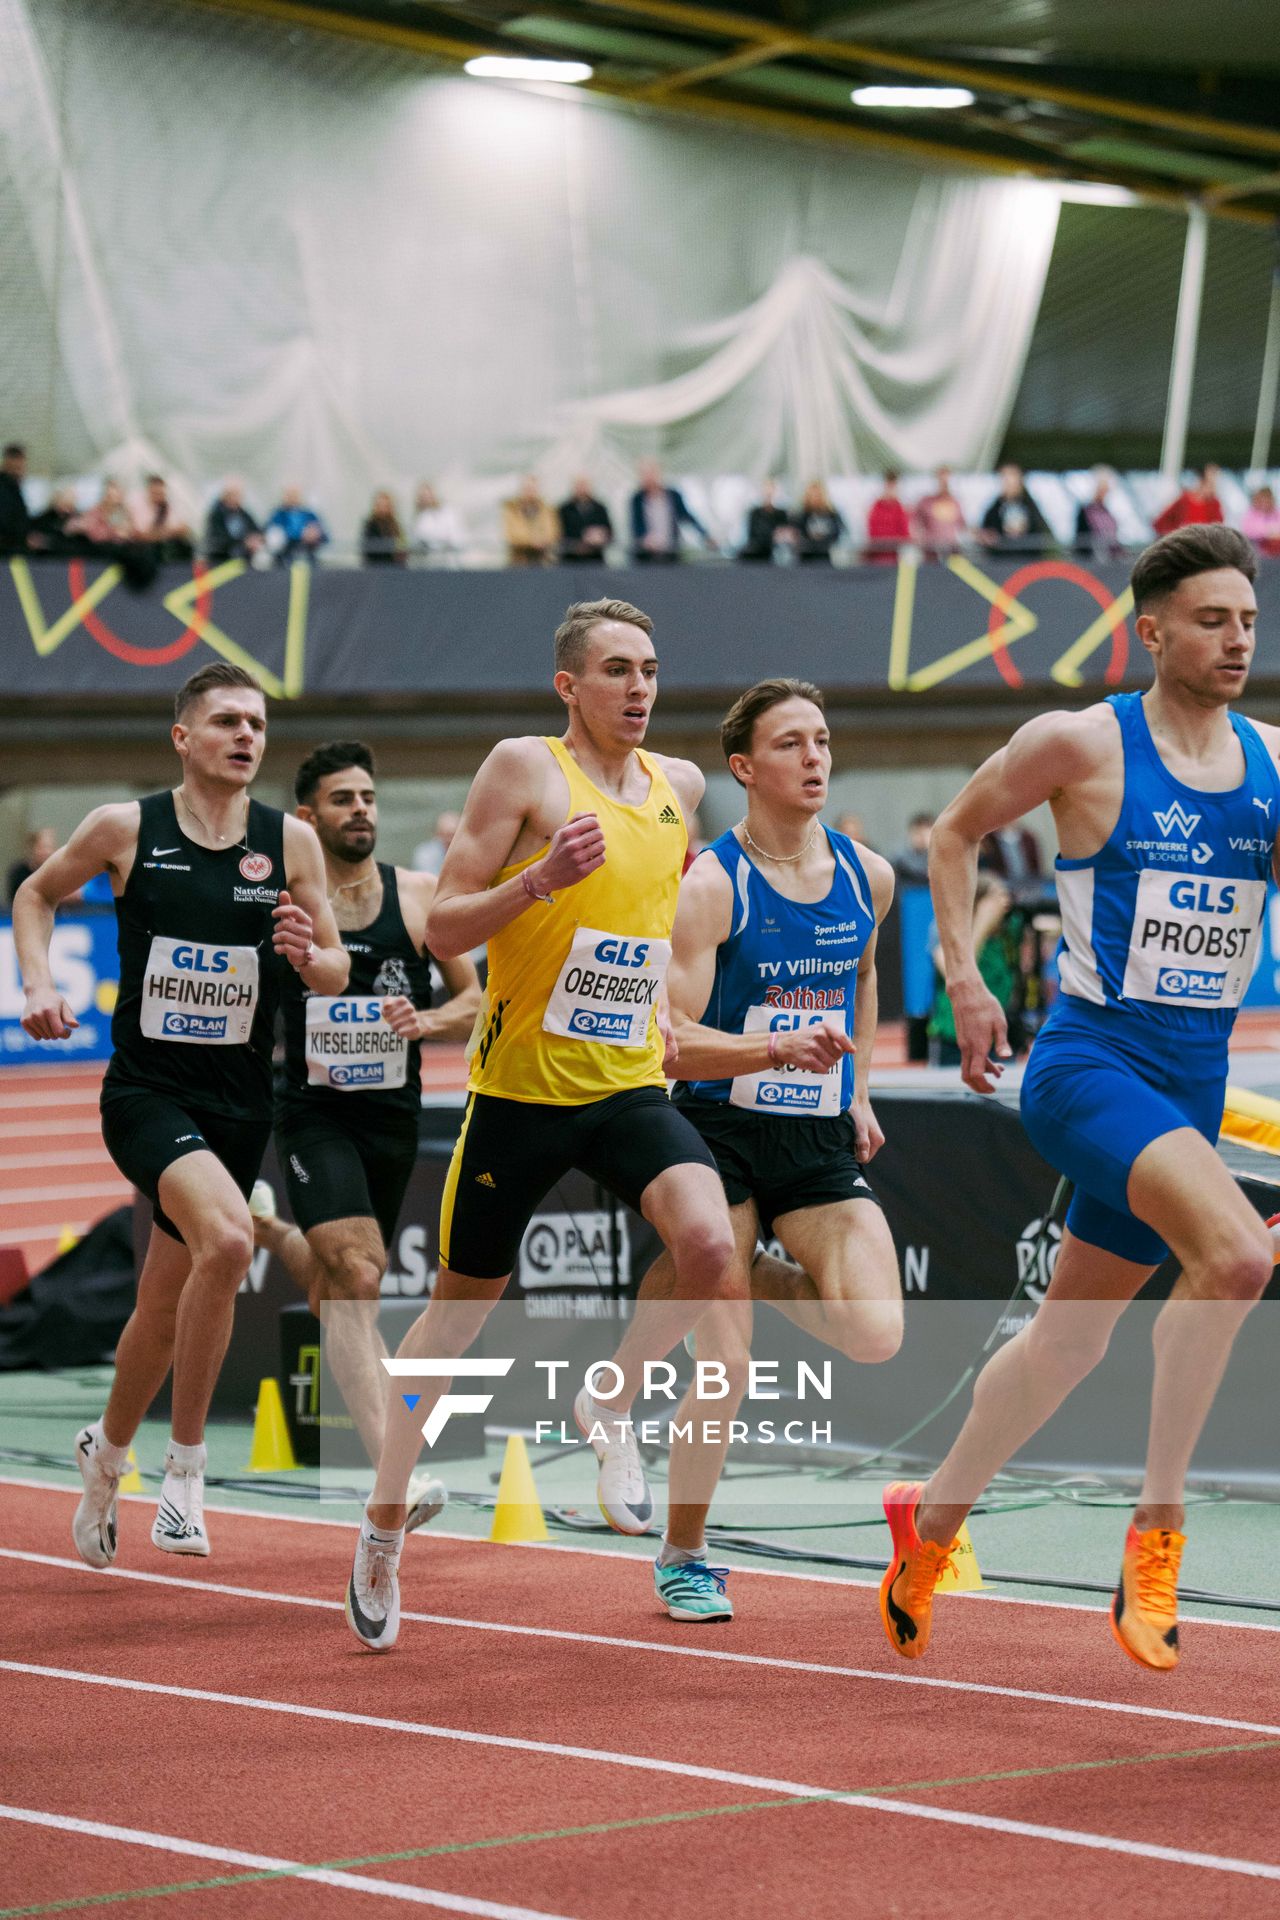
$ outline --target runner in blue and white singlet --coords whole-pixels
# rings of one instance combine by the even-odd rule
[[[990,1093],[1009,1054],[1003,1011],[981,982],[973,950],[974,875],[981,838],[1048,802],[1059,834],[1058,882],[1063,928],[1059,996],[1033,1050],[1021,1088],[1021,1115],[1032,1142],[1075,1188],[1047,1297],[1032,1321],[985,1363],[961,1435],[927,1484],[896,1482],[884,1496],[895,1551],[880,1588],[881,1620],[894,1651],[916,1659],[929,1645],[933,1594],[963,1520],[990,1481],[1100,1359],[1119,1315],[1170,1250],[1183,1271],[1154,1326],[1155,1371],[1144,1484],[1126,1539],[1110,1625],[1123,1650],[1143,1667],[1166,1671],[1178,1662],[1177,1598],[1187,1469],[1241,1322],[1272,1276],[1274,1239],[1216,1152],[1226,1081],[1228,1039],[1256,960],[1280,817],[1280,730],[1233,715],[1254,653],[1256,555],[1242,535],[1219,525],[1186,527],[1147,548],[1132,570],[1135,627],[1155,669],[1155,686],[1072,713],[1048,713],[1023,725],[938,818],[930,851],[931,882],[966,1085]]]

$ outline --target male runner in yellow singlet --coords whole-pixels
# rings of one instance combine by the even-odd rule
[[[432,1301],[406,1337],[400,1358],[459,1356],[506,1287],[528,1221],[542,1196],[571,1168],[579,1168],[646,1216],[670,1250],[675,1288],[634,1317],[616,1357],[625,1385],[604,1411],[581,1393],[573,1411],[599,1458],[598,1501],[615,1530],[646,1532],[653,1508],[627,1417],[647,1360],[658,1360],[695,1322],[706,1304],[734,1290],[734,1242],[720,1178],[708,1147],[667,1098],[660,1003],[687,835],[686,822],[703,794],[704,777],[689,763],[646,753],[641,746],[656,693],[657,662],[649,617],[623,601],[601,600],[571,606],[555,638],[555,686],[569,717],[563,738],[521,737],[500,742],[479,770],[442,871],[426,929],[429,946],[443,960],[488,943],[490,976],[471,1071],[469,1104],[447,1178],[441,1215],[441,1264]],[[428,1380],[409,1418],[390,1414],[374,1494],[362,1525],[347,1595],[347,1620],[365,1645],[386,1651],[399,1631],[398,1571],[407,1483],[421,1444],[421,1423],[449,1382]]]

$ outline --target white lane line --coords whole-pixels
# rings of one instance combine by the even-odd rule
[[[34,1227],[0,1229],[0,1246],[16,1246],[34,1249],[47,1247],[54,1250],[61,1231],[47,1224]],[[61,1223],[68,1231],[82,1238],[94,1223],[89,1221]]]
[[[15,1123],[0,1123],[0,1140],[28,1140],[36,1138],[64,1138],[81,1135],[96,1139],[103,1154],[107,1151],[101,1142],[101,1131],[99,1119],[78,1119],[30,1121]],[[4,1103],[0,1100],[0,1111],[6,1111]]]
[[[403,1610],[403,1620],[467,1631],[543,1639],[836,1678],[972,1694],[1118,1714],[1126,1716],[1280,1737],[1280,1724],[1261,1723],[1159,1707],[918,1674],[905,1668],[901,1671],[869,1669],[643,1639]],[[0,1547],[0,1558],[91,1574],[230,1597],[332,1612],[343,1612],[343,1603],[335,1599],[277,1592],[128,1568],[90,1569],[81,1560]]]
[[[26,1206],[75,1199],[115,1198],[133,1191],[126,1182],[118,1176],[114,1180],[91,1183],[72,1183],[62,1186],[27,1188],[11,1195],[0,1194],[0,1206]]]
[[[849,1808],[874,1811],[1175,1864],[1280,1881],[1280,1866],[1082,1831],[933,1806],[880,1795],[828,1788],[784,1779],[616,1751],[471,1730],[261,1698],[229,1694],[0,1659],[0,1669],[30,1676],[303,1718],[336,1725],[355,1726],[474,1746],[531,1754],[710,1782],[793,1798],[818,1799]]]
[[[0,1148],[0,1173],[63,1167],[83,1168],[87,1171],[109,1163],[109,1157],[104,1148],[89,1156],[84,1150],[63,1152],[53,1151],[38,1153],[11,1153]]]
[[[34,1091],[6,1087],[0,1094],[0,1112],[17,1112],[32,1109],[66,1106],[98,1106],[100,1097],[99,1082],[88,1085],[71,1085],[64,1087]]]
[[[564,1920],[539,1910],[468,1897],[336,1869],[306,1867],[301,1863],[128,1827],[0,1804],[0,1818],[59,1831],[134,1845],[231,1866],[288,1873],[289,1877],[491,1920]]]
[[[350,1503],[353,1512],[342,1518],[204,1502],[206,1513],[316,1527],[340,1528],[351,1534],[358,1517],[358,1502]],[[635,1551],[624,1547],[604,1548],[569,1542],[504,1543],[504,1551],[583,1555],[618,1562],[652,1565],[652,1546]],[[952,1601],[994,1605],[1025,1606],[1098,1615],[1109,1611],[1109,1603],[1083,1603],[1001,1594],[987,1589],[946,1594],[948,1604]],[[761,1566],[737,1560],[731,1564],[735,1577],[773,1579],[846,1588],[876,1588],[878,1581]],[[1198,1626],[1280,1634],[1280,1624],[1259,1621],[1226,1619],[1195,1613],[1185,1617]],[[79,1485],[0,1473],[0,1487],[12,1486],[79,1496]],[[435,1540],[483,1546],[491,1545],[484,1536],[445,1529],[432,1524],[429,1531],[415,1536],[424,1546]],[[120,1494],[121,1500],[155,1506],[156,1494]],[[0,1389],[0,1416],[4,1413],[3,1393]]]

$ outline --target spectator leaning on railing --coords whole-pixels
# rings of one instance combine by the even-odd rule
[[[54,489],[44,509],[31,519],[28,540],[32,551],[47,557],[64,557],[80,550],[80,544],[70,529],[77,516],[77,508],[74,489],[69,486],[61,486]]]
[[[466,536],[460,516],[454,507],[442,504],[433,486],[424,482],[418,489],[415,500],[415,516],[413,526],[414,546],[422,553],[433,557],[458,556],[465,550]]]
[[[22,486],[26,471],[26,450],[20,443],[12,442],[4,446],[0,459],[0,555],[21,554],[27,550],[30,527],[30,516]]]
[[[789,517],[786,510],[778,502],[779,489],[776,480],[767,480],[763,487],[760,501],[751,508],[748,516],[745,542],[738,555],[739,560],[753,563],[770,562],[775,558],[775,546],[789,538]]]
[[[67,524],[67,532],[88,542],[91,547],[113,549],[131,544],[139,538],[124,498],[123,490],[115,479],[108,477],[103,480],[98,501]]]
[[[630,501],[630,528],[633,560],[638,563],[674,563],[680,558],[680,529],[686,525],[696,532],[710,551],[715,551],[715,543],[688,506],[680,491],[664,482],[660,466],[654,461],[644,461],[638,468],[639,486]]]
[[[502,532],[507,551],[507,564],[513,567],[539,567],[547,565],[555,556],[560,537],[560,524],[555,511],[545,499],[536,476],[529,475],[524,478],[517,494],[503,503]]]
[[[1109,497],[1114,477],[1106,467],[1094,469],[1094,493],[1089,501],[1081,503],[1077,512],[1074,544],[1077,551],[1090,556],[1097,561],[1115,558],[1121,551],[1118,524],[1109,504]]]
[[[824,485],[815,479],[806,487],[799,509],[790,517],[797,561],[806,564],[830,564],[832,550],[846,533],[844,523],[828,496]]]
[[[319,515],[304,502],[302,488],[292,484],[282,489],[281,502],[267,521],[264,530],[265,544],[280,565],[287,565],[299,560],[313,563],[321,547],[328,543],[329,535]]]
[[[1012,555],[1039,554],[1053,544],[1051,531],[1041,509],[1026,487],[1022,467],[1009,461],[999,469],[1000,491],[983,516],[979,537],[996,553]]]
[[[191,529],[174,508],[165,478],[157,473],[147,476],[143,495],[133,503],[131,510],[136,539],[150,545],[157,563],[180,563],[190,559],[193,552]]]
[[[1221,501],[1217,492],[1221,469],[1217,463],[1210,462],[1197,469],[1197,479],[1193,486],[1182,491],[1153,521],[1154,532],[1160,537],[1187,525],[1219,523],[1225,518]]]
[[[613,538],[612,520],[606,505],[593,494],[589,479],[580,475],[575,481],[570,495],[558,508],[560,531],[559,559],[567,563],[602,563],[607,549]]]
[[[898,493],[900,476],[896,471],[886,470],[882,476],[883,490],[869,510],[867,524],[867,544],[863,557],[867,563],[896,565],[900,549],[911,540],[911,527],[908,512]]]
[[[951,469],[942,465],[936,470],[935,491],[921,499],[916,506],[913,519],[914,537],[928,558],[937,559],[956,551],[967,528],[963,511],[951,488]]]
[[[360,547],[362,559],[366,565],[405,564],[405,540],[392,495],[388,490],[382,489],[374,492],[369,513],[362,526]]]
[[[242,485],[237,479],[228,479],[210,509],[206,523],[204,543],[206,553],[211,562],[220,563],[235,559],[248,559],[261,548],[263,541],[262,531],[254,517],[245,506]]]

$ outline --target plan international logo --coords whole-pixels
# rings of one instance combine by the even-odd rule
[[[1198,814],[1189,814],[1183,808],[1180,802],[1175,801],[1169,808],[1163,811],[1153,810],[1153,817],[1161,833],[1167,838],[1175,835],[1184,841],[1188,840],[1202,817]]]

